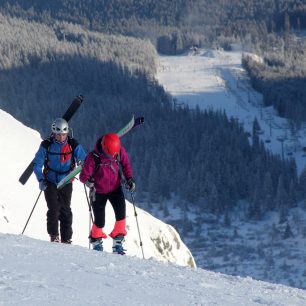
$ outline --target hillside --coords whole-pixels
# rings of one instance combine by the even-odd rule
[[[201,203],[203,197],[211,199],[210,209],[214,212],[219,211],[223,212],[242,198],[253,198],[257,184],[261,188],[266,174],[271,176],[272,186],[269,196],[275,197],[280,176],[284,182],[287,194],[292,181],[292,192],[297,192],[297,182],[295,165],[267,152],[254,134],[254,143],[249,143],[247,134],[238,121],[232,120],[222,112],[208,111],[190,111],[188,107],[176,108],[167,94],[154,78],[156,67],[156,52],[149,42],[120,36],[116,37],[96,32],[85,30],[79,26],[63,23],[48,25],[2,15],[1,33],[10,33],[10,35],[1,34],[0,55],[0,107],[25,124],[39,131],[45,138],[49,133],[49,121],[61,115],[67,102],[77,94],[83,94],[85,101],[71,124],[76,137],[88,151],[92,150],[93,145],[103,132],[118,130],[133,114],[145,116],[147,123],[122,141],[129,153],[138,185],[140,199],[152,202],[159,202],[161,206],[174,194],[181,198],[177,205],[184,206],[184,201]],[[65,29],[65,39],[57,33],[59,29]],[[172,180],[162,181],[159,176],[165,177],[170,176]],[[218,149],[223,146],[223,152]]]
[[[218,36],[232,36],[237,35],[242,37],[248,34],[246,29],[251,28],[251,34],[271,32],[285,29],[289,19],[289,25],[297,29],[306,28],[306,20],[304,15],[305,5],[304,1],[291,0],[265,1],[255,0],[251,1],[245,0],[241,1],[235,0],[230,2],[219,0],[212,2],[207,0],[177,1],[161,0],[157,1],[147,0],[138,1],[134,0],[121,0],[119,5],[115,0],[94,0],[89,2],[84,0],[75,1],[71,0],[61,1],[57,0],[52,2],[35,0],[11,0],[0,2],[0,9],[4,12],[11,15],[49,23],[58,20],[80,24],[90,29],[104,32],[155,38],[164,34],[169,35],[173,34],[173,42],[177,41],[175,36],[179,37],[180,44],[190,42],[190,40],[200,38],[204,40],[206,34],[212,40],[218,40]]]
[[[236,0],[229,2],[222,0],[213,1],[203,0],[176,1],[162,0],[157,1],[147,0],[125,0],[120,2],[113,0],[94,0],[90,1],[82,0],[77,1],[69,0],[61,1],[57,0],[52,2],[35,0],[0,1],[0,10],[5,14],[31,21],[36,21],[51,25],[59,21],[78,24],[87,29],[112,34],[118,34],[145,39],[149,39],[159,52],[166,54],[179,54],[186,51],[191,45],[217,47],[221,47],[229,50],[233,42],[243,42],[246,49],[254,51],[273,50],[277,41],[283,41],[292,30],[300,31],[306,28],[305,5],[302,0],[279,0],[275,1],[265,0],[246,0],[240,1]],[[291,43],[286,48],[291,49]],[[64,30],[59,32],[64,34]]]

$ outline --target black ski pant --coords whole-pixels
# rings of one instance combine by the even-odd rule
[[[65,185],[62,189],[58,190],[56,185],[50,182],[47,182],[47,188],[44,192],[48,208],[47,215],[47,231],[49,235],[59,236],[59,222],[60,224],[60,233],[62,242],[66,242],[70,240],[72,236],[72,214],[71,207],[72,187],[72,183]]]
[[[92,204],[94,214],[95,224],[97,227],[102,228],[105,226],[105,209],[107,201],[108,200],[109,200],[113,208],[115,215],[116,221],[118,221],[122,220],[126,218],[126,206],[124,194],[122,190],[121,185],[119,188],[112,192],[107,194],[102,194],[96,193],[95,197],[96,197],[95,201]]]

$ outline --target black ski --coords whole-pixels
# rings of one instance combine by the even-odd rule
[[[65,113],[62,117],[64,119],[68,122],[70,121],[70,120],[76,112],[82,103],[84,98],[83,97],[82,95],[78,95],[80,96],[76,96],[69,107]]]
[[[77,96],[76,96],[62,117],[64,119],[68,122],[73,116],[76,112],[82,103],[83,101],[83,96],[81,95]],[[34,162],[34,158],[33,160],[28,166],[22,174],[19,179],[19,182],[24,185],[28,180],[32,174],[33,172]]]
[[[144,123],[144,117],[137,117],[135,120],[133,128],[134,128]]]

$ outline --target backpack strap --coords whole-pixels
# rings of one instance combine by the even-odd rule
[[[45,149],[46,149],[46,154],[44,164],[43,174],[45,178],[49,169],[48,164],[49,159],[48,158],[49,153],[50,149],[50,148],[52,141],[51,137],[49,137],[41,142],[41,146]]]
[[[88,154],[91,154],[93,156],[95,164],[95,167],[89,179],[87,179],[91,182],[93,182],[93,178],[94,176],[101,164],[100,158],[98,154],[94,151],[92,151]]]
[[[75,149],[79,144],[77,140],[68,136],[68,142],[71,147],[71,148],[74,152]]]
[[[120,151],[118,155],[117,153],[116,160],[116,162],[118,166],[119,176],[122,184],[125,184],[126,183],[126,179],[123,173],[122,164],[121,166],[120,157]]]
[[[44,140],[41,142],[41,146],[47,150],[47,152],[50,148],[52,141],[51,137],[48,137],[48,138]]]
[[[96,172],[101,165],[101,162],[99,154],[98,154],[94,151],[90,152],[90,155],[91,153],[94,159],[95,165],[95,166],[94,170],[89,179],[89,181],[93,182],[93,178]],[[123,173],[122,166],[120,162],[120,154],[121,153],[117,154],[115,162],[117,163],[118,167],[119,176],[121,181],[121,183],[125,183],[126,180]],[[113,170],[115,171],[114,168]]]
[[[77,140],[68,136],[68,143],[70,147],[71,151],[71,161],[70,170],[73,170],[75,167],[75,154],[74,156],[75,150],[76,148],[79,144]]]
[[[79,145],[78,141],[68,136],[67,142],[70,148],[70,152],[65,152],[61,153],[50,152],[50,148],[53,141],[53,138],[50,137],[46,139],[41,142],[41,146],[46,149],[47,153],[45,159],[44,166],[44,170],[43,172],[45,176],[49,170],[61,175],[69,173],[69,172],[75,168],[75,163],[74,152],[75,148]],[[61,155],[59,156],[66,155],[64,156],[68,155],[71,154],[71,160],[70,169],[67,171],[62,172],[53,169],[48,166],[49,156],[50,155]]]

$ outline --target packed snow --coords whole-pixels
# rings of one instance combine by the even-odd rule
[[[111,254],[104,252],[94,252],[78,246],[56,244],[21,236],[9,234],[0,234],[0,258],[1,262],[0,287],[0,305],[32,305],[109,305],[171,305],[175,306],[198,305],[246,306],[251,305],[306,305],[306,292],[302,290],[253,280],[249,278],[234,277],[206,271],[199,269],[189,268],[158,262],[152,259],[144,260],[134,257]]]

